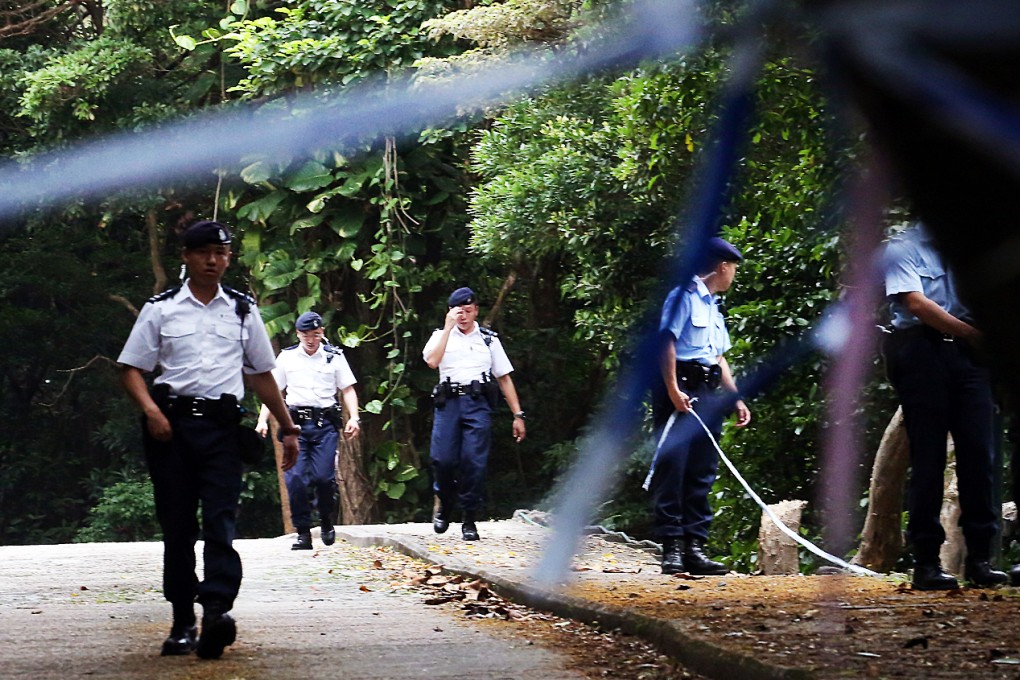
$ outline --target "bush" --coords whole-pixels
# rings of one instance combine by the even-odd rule
[[[87,526],[78,531],[74,542],[125,542],[157,540],[161,538],[161,532],[156,518],[153,492],[151,484],[147,481],[127,481],[116,483],[104,489],[96,505],[90,509]]]

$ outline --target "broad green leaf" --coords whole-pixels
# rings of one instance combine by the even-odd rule
[[[272,171],[271,166],[266,161],[258,161],[243,168],[240,173],[242,180],[249,184],[259,184],[266,181],[271,177]]]
[[[325,166],[315,161],[308,161],[295,173],[287,178],[284,183],[290,190],[300,193],[320,189],[331,184],[333,180],[332,174]]]

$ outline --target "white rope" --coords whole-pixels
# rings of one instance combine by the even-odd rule
[[[662,446],[678,415],[678,411],[674,411],[670,416],[658,441],[649,470],[642,485],[644,491],[648,490],[654,474],[656,463]]]
[[[736,479],[744,488],[768,517],[783,533],[792,538],[822,559],[862,576],[880,576],[880,574],[840,559],[827,553],[809,540],[801,536],[795,531],[784,524],[772,512],[760,497],[736,469],[719,447],[719,443],[715,439],[708,427],[695,410],[691,409],[688,413],[694,416],[701,425],[719,456],[719,457]],[[672,426],[678,411],[674,411],[664,429],[655,450],[655,455],[642,488],[648,490],[663,441]]]

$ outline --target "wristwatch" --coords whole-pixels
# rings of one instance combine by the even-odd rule
[[[526,415],[524,411],[514,412],[513,416],[515,419],[519,419],[523,420],[526,419]]]

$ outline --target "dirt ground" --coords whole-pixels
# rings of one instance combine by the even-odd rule
[[[913,591],[904,574],[879,578],[851,576],[758,576],[734,574],[716,577],[662,576],[656,555],[589,535],[573,567],[575,579],[565,593],[582,600],[670,622],[687,635],[778,668],[799,669],[819,678],[848,677],[909,678],[1020,678],[1020,588],[988,590],[969,588],[938,592]],[[493,537],[488,546],[430,538],[428,549],[434,562],[457,559],[502,575],[524,574],[532,537],[514,532]],[[607,677],[695,678],[653,657],[639,664],[605,669]],[[489,610],[489,615],[530,636],[526,623],[509,614]],[[576,636],[577,655],[593,654],[591,641],[583,635]],[[505,531],[494,523],[483,536]],[[632,670],[646,662],[644,677]],[[620,655],[619,646],[607,655]],[[567,639],[556,646],[572,644]]]

